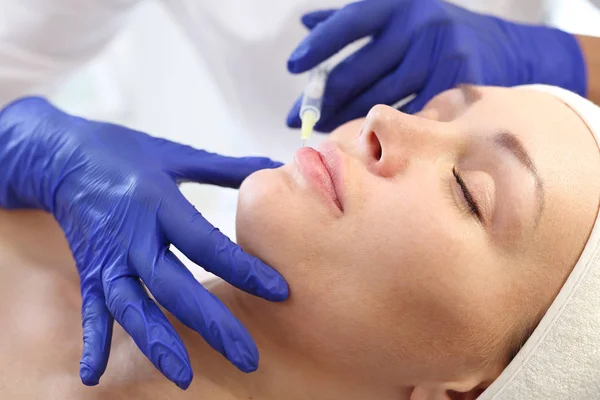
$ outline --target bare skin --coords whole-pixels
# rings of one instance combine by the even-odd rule
[[[164,379],[148,362],[121,328],[116,325],[108,369],[98,387],[84,388],[78,377],[81,342],[79,283],[73,263],[59,229],[47,214],[0,211],[0,302],[8,307],[0,308],[0,397],[24,399],[194,399],[235,400],[376,399],[380,400],[473,399],[505,368],[507,354],[525,327],[535,325],[564,282],[584,246],[596,216],[600,195],[600,156],[589,130],[571,109],[547,94],[485,87],[474,91],[454,89],[439,96],[418,116],[408,116],[383,106],[375,106],[364,121],[353,121],[336,131],[322,149],[336,147],[345,173],[342,211],[307,180],[296,161],[279,169],[255,173],[241,187],[238,209],[238,242],[245,248],[279,270],[290,283],[291,299],[277,304],[254,298],[218,281],[210,288],[247,327],[257,343],[261,357],[258,371],[247,375],[236,370],[192,332],[173,320],[188,350],[196,377],[185,393]],[[527,151],[544,188],[542,205],[535,176],[496,134],[510,130]],[[452,169],[458,168],[482,215],[476,217]]]

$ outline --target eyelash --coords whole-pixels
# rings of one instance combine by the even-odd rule
[[[476,216],[481,221],[481,214],[479,209],[473,197],[469,191],[467,186],[463,180],[455,167],[453,167],[452,171],[457,183],[458,183],[461,188],[464,197],[469,207],[471,213]]]

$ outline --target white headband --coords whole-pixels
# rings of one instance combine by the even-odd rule
[[[478,400],[536,400],[569,400],[600,399],[600,219],[597,218],[585,248],[567,280],[537,327],[520,351],[507,367]],[[600,108],[578,95],[560,88],[542,85],[527,85],[518,88],[542,91],[553,95],[561,100],[574,110],[587,125],[598,143],[600,143]]]

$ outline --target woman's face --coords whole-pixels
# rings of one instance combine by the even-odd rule
[[[509,351],[545,312],[578,258],[595,219],[600,191],[597,176],[600,171],[597,146],[587,127],[572,110],[548,94],[519,89],[461,87],[435,97],[418,116],[407,115],[386,106],[373,106],[366,119],[354,121],[339,128],[315,151],[300,148],[294,161],[276,170],[262,170],[246,180],[241,188],[238,212],[238,241],[243,247],[279,270],[291,285],[290,301],[272,308],[273,318],[284,321],[286,338],[319,363],[362,377],[421,385],[448,381],[449,389],[465,391],[495,378],[507,361]]]

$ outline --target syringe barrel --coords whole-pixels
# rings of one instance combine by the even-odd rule
[[[317,121],[320,118],[322,102],[328,73],[327,68],[323,65],[319,65],[309,72],[309,82],[304,91],[301,105],[300,114],[301,118],[305,111],[314,112]]]

